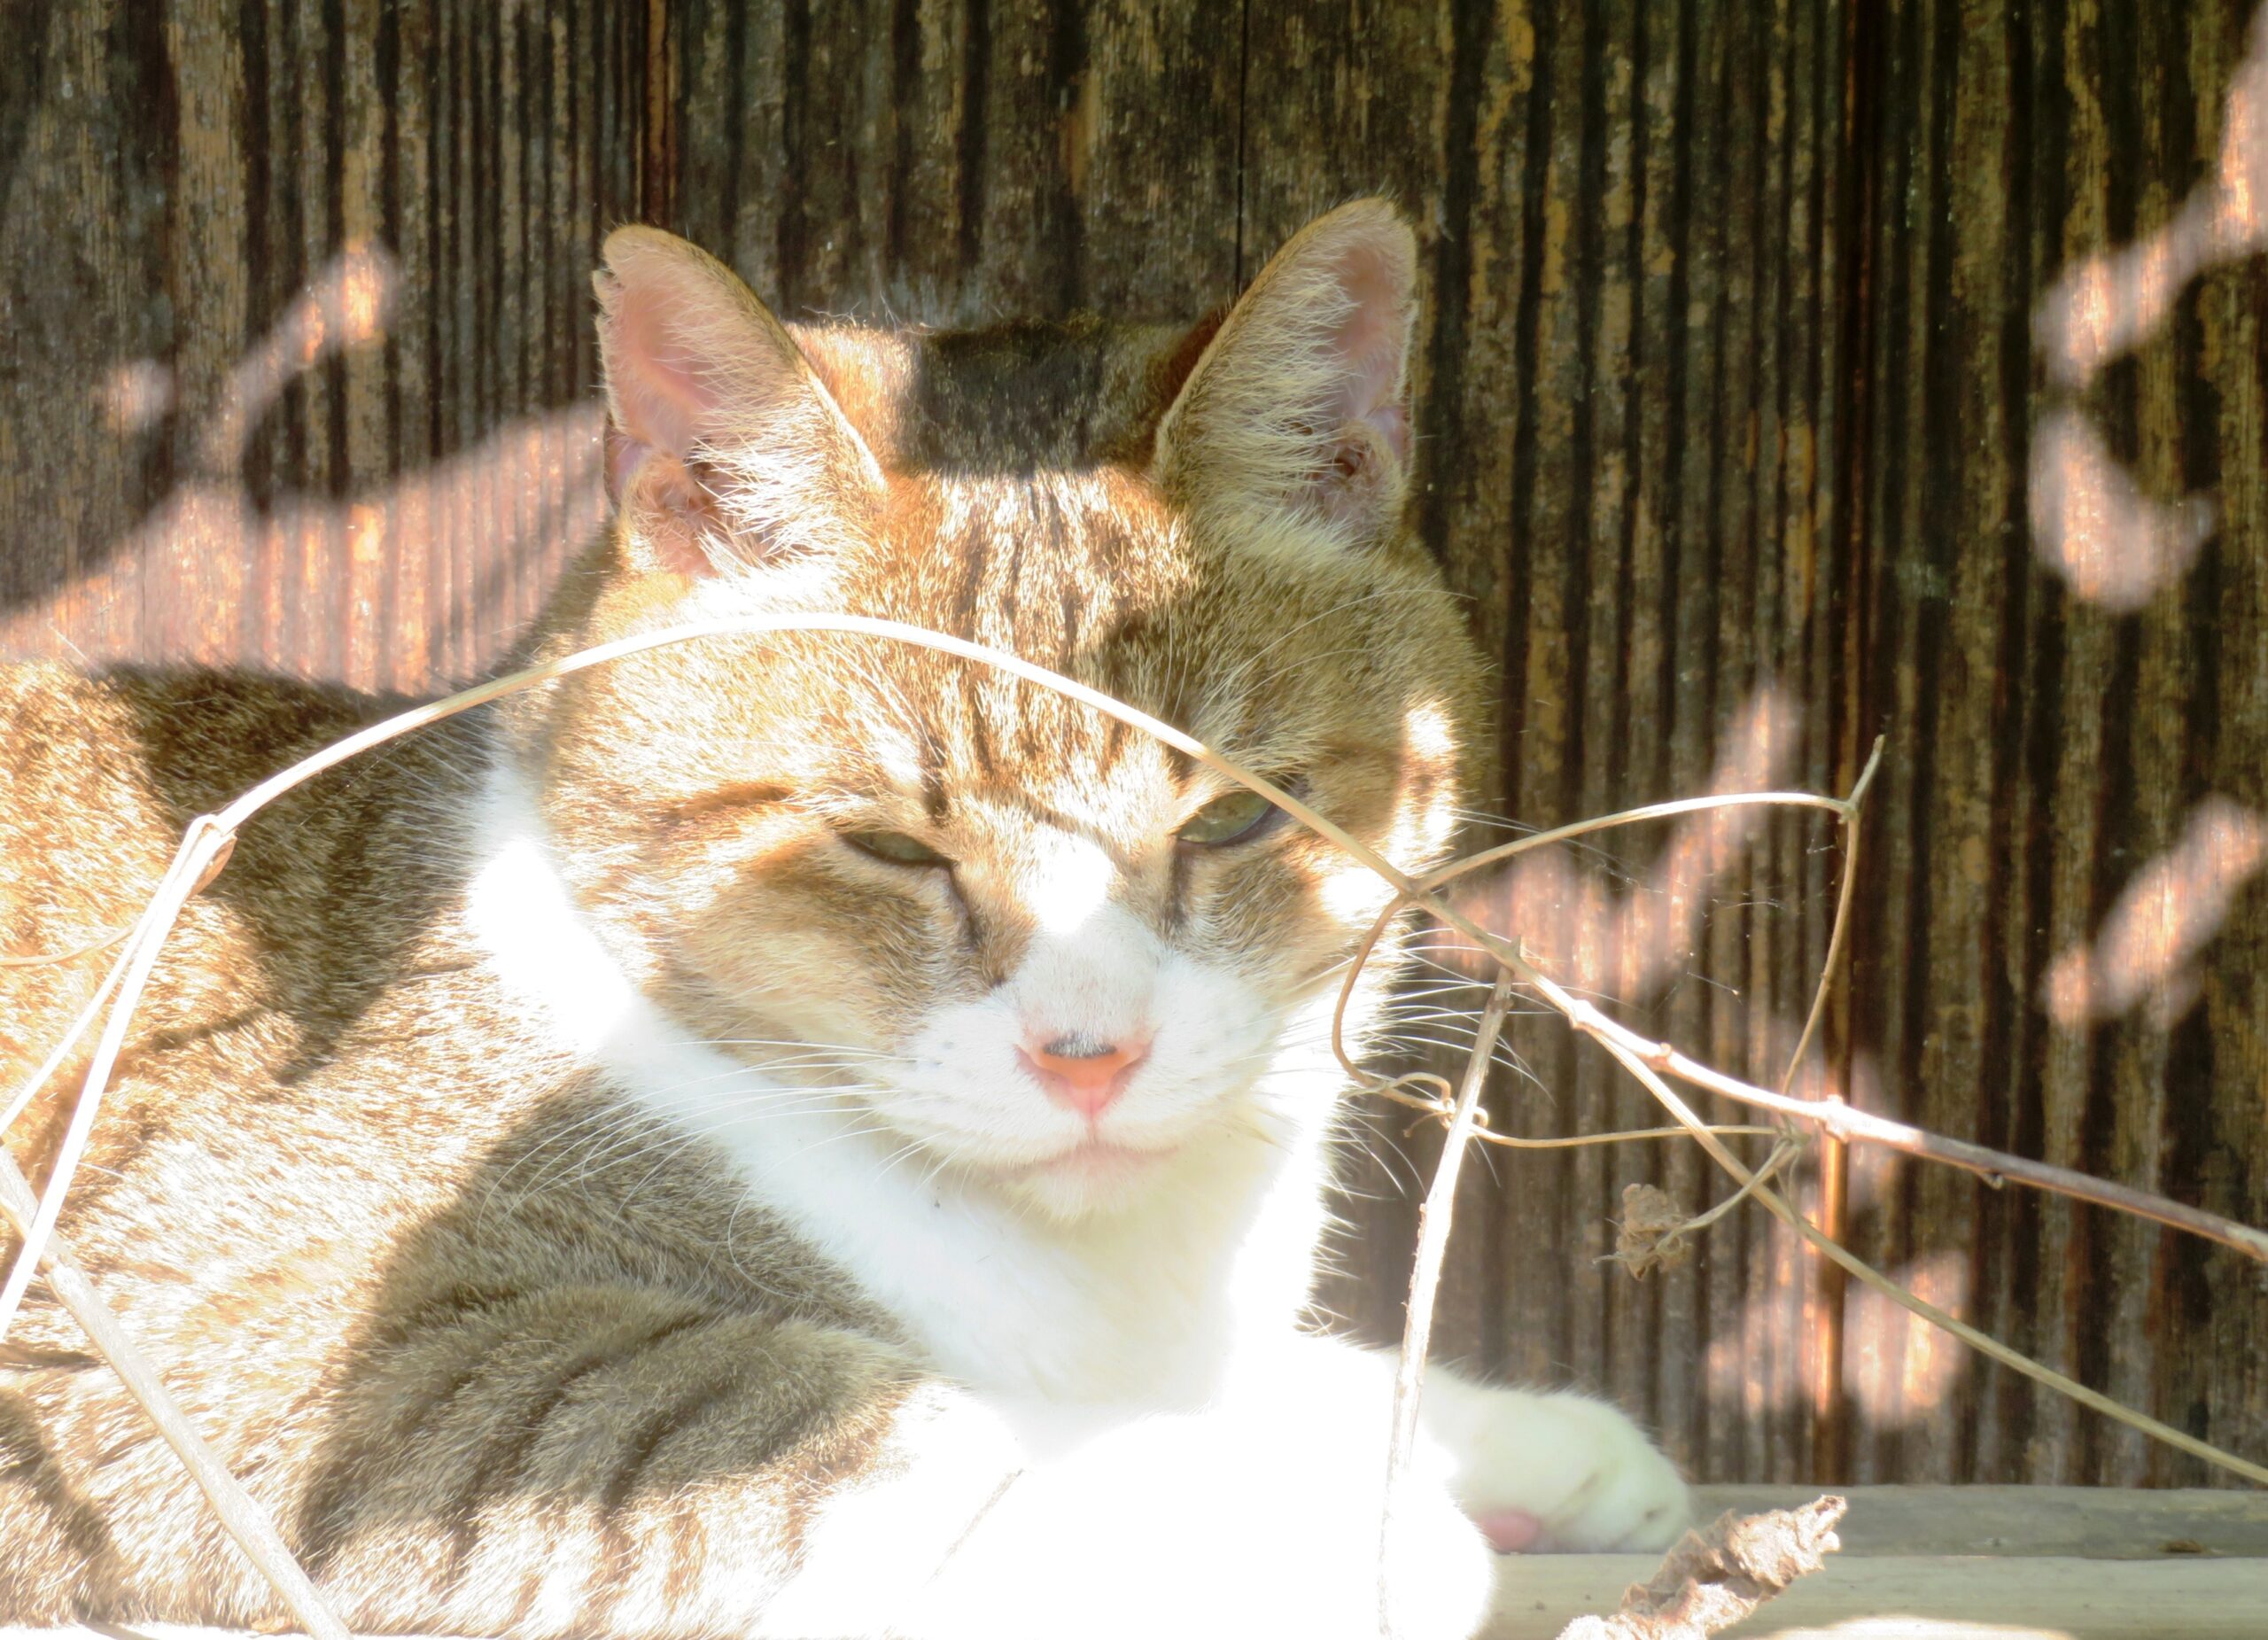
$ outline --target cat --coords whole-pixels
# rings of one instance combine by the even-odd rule
[[[356,1629],[471,1636],[1371,1636],[1391,1360],[1303,1327],[1345,1084],[1327,1044],[1339,976],[1387,890],[1272,804],[1091,709],[971,662],[862,635],[708,637],[578,672],[349,764],[263,813],[181,922],[144,1002],[61,1228],[176,1392]],[[1392,206],[1364,199],[1316,220],[1220,318],[1192,328],[1076,321],[954,333],[781,323],[721,263],[655,229],[616,230],[596,278],[615,522],[566,580],[524,654],[548,657],[669,623],[768,611],[858,611],[1013,650],[1188,728],[1415,872],[1445,854],[1472,756],[1480,666],[1456,604],[1405,520],[1417,245]],[[344,692],[233,674],[20,667],[0,681],[0,951],[65,952],[133,914],[187,820],[388,707]],[[68,1321],[36,1286],[0,1364],[0,1620],[274,1623],[279,1610]],[[1487,1387],[1437,1369],[1388,1565],[1397,1634],[1453,1640],[1485,1622],[1504,1543],[1651,1550],[1686,1524],[1683,1482],[1631,1420],[1595,1400]],[[0,968],[0,1089],[18,1086],[92,990],[104,959]],[[35,1178],[50,1160],[82,1054],[8,1139]],[[1355,999],[1357,1039],[1391,1023],[1383,961]]]

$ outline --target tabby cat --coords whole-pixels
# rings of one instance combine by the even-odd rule
[[[1364,1636],[1377,1633],[1376,1560],[1391,1364],[1303,1327],[1343,1086],[1326,1040],[1338,977],[1385,890],[1277,808],[1089,708],[974,663],[866,636],[799,634],[692,641],[578,673],[346,767],[262,815],[181,924],[144,1006],[62,1228],[103,1291],[356,1628],[490,1636]],[[1391,206],[1358,201],[1301,231],[1223,319],[1192,330],[1076,322],[955,333],[781,324],[718,261],[655,229],[615,232],[597,283],[617,517],[531,640],[548,657],[672,622],[757,611],[845,610],[909,622],[1015,652],[1188,727],[1414,871],[1449,844],[1479,670],[1455,604],[1403,522],[1415,242]],[[0,952],[66,952],[136,912],[187,820],[385,707],[347,694],[243,675],[18,668],[0,682]],[[275,1623],[279,1610],[62,1312],[38,1288],[0,1356],[0,1619]],[[1583,1397],[1487,1387],[1433,1374],[1416,1484],[1389,1559],[1400,1634],[1449,1640],[1484,1623],[1502,1544],[1652,1548],[1684,1524],[1680,1478],[1623,1415]],[[91,991],[103,958],[0,968],[0,1090],[19,1085]],[[69,1066],[8,1139],[35,1178],[50,1163],[74,1083]],[[1355,1024],[1375,1031],[1387,999],[1370,982]]]

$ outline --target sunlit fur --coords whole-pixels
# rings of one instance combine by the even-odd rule
[[[1084,705],[976,664],[862,635],[703,638],[577,673],[298,794],[254,825],[214,890],[193,904],[144,1009],[66,1231],[358,1629],[478,1635],[1371,1636],[1389,1375],[1382,1356],[1302,1330],[1346,1084],[1326,1040],[1340,975],[1388,890],[1298,824],[1203,847],[1177,834],[1226,787],[1219,775]],[[1415,242],[1388,206],[1360,201],[1299,235],[1224,318],[1188,326],[1009,325],[969,334],[783,326],[720,264],[652,229],[613,235],[597,284],[618,513],[527,646],[539,657],[682,621],[809,609],[884,617],[1006,650],[1153,712],[1281,786],[1409,872],[1444,853],[1474,735],[1478,665],[1454,603],[1403,519]],[[58,949],[131,913],[182,821],[376,706],[256,680],[28,673],[0,689],[19,808],[0,813],[0,933],[17,949]],[[0,1619],[268,1620],[269,1601],[43,1296],[0,1370]],[[1391,1558],[1398,1633],[1441,1640],[1470,1633],[1491,1596],[1479,1520],[1526,1519],[1565,1546],[1658,1544],[1682,1522],[1681,1482],[1627,1418],[1586,1399],[1485,1388],[1437,1372]],[[87,994],[97,966],[0,969],[0,1070],[13,1083]],[[1130,1050],[1114,1099],[1082,1106],[1039,1069],[1060,1038]],[[68,1108],[50,1094],[11,1142],[37,1172]],[[1383,963],[1353,1010],[1356,1042],[1380,1018]]]

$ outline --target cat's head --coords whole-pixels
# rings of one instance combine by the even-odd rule
[[[720,263],[657,230],[615,233],[598,284],[617,515],[610,557],[568,595],[555,649],[676,621],[767,610],[836,610],[893,618],[1014,652],[1161,716],[1298,796],[1407,869],[1436,859],[1452,834],[1476,665],[1458,611],[1403,521],[1415,242],[1391,206],[1366,200],[1317,221],[1280,253],[1224,318],[1195,329],[1075,323],[953,333],[784,326]],[[1387,898],[1376,877],[1247,790],[1090,708],[977,664],[866,636],[796,634],[681,643],[583,673],[531,699],[516,727],[572,891],[646,992],[698,1037],[850,1109],[886,1144],[1068,1216],[1137,1197],[1170,1154],[1322,1117],[1335,1099],[1317,1023],[1353,947]]]

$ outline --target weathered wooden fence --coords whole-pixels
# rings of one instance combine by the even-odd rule
[[[2244,73],[2248,0],[1544,0],[1044,5],[1019,0],[545,4],[530,0],[11,0],[0,61],[0,650],[246,662],[415,691],[494,657],[600,514],[586,273],[606,228],[649,219],[716,249],[786,309],[947,317],[1077,308],[1191,316],[1222,301],[1305,216],[1357,191],[1393,191],[1420,222],[1433,297],[1421,349],[1422,521],[1502,672],[1500,813],[1540,825],[1729,782],[1845,787],[1876,734],[1890,737],[1860,871],[1852,983],[1829,1015],[1827,1084],[1874,1108],[2268,1221],[2268,41]],[[1655,1421],[1710,1479],[2202,1481],[2206,1475],[1979,1364],[1820,1273],[1757,1215],[1720,1224],[1694,1265],[1638,1283],[1599,1264],[1625,1182],[1653,1179],[1694,1204],[1722,1190],[1688,1146],[1493,1156],[1462,1204],[1440,1341],[1508,1372],[1593,1380]],[[1806,1159],[1805,1198],[1863,1252],[2016,1345],[2222,1444],[2268,1454],[2268,1286],[2234,1255],[1955,1176],[1834,1151]],[[1726,1068],[1776,1078],[1824,951],[1837,859],[1818,827],[1631,834],[1498,880],[1490,901],[1565,971]],[[1523,1021],[1492,1105],[1500,1128],[1556,1134],[1648,1123],[1645,1097],[1548,1021]],[[1363,1165],[1334,1306],[1371,1329],[1394,1325],[1412,1216],[1387,1143]]]

